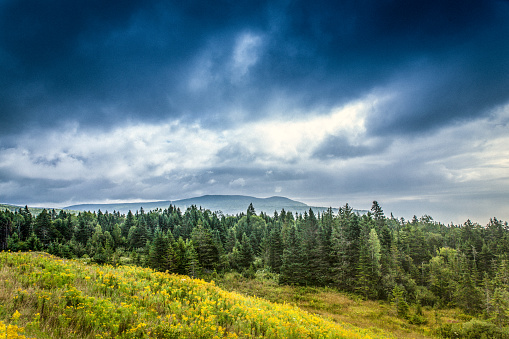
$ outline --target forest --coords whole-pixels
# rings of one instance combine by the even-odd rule
[[[307,286],[328,286],[357,295],[363,299],[384,300],[394,303],[399,316],[416,325],[423,320],[418,314],[421,307],[444,308],[457,308],[506,334],[509,321],[509,224],[492,217],[486,226],[468,221],[460,225],[443,224],[426,215],[408,220],[385,215],[380,205],[374,200],[371,210],[364,214],[357,213],[347,204],[334,213],[332,209],[317,215],[312,209],[300,215],[283,210],[270,215],[263,212],[257,214],[251,203],[244,214],[228,215],[192,206],[183,211],[171,205],[167,208],[123,214],[105,211],[72,213],[66,211],[44,210],[35,217],[26,206],[15,211],[0,211],[0,250],[21,251],[44,251],[62,258],[87,258],[97,264],[136,265],[160,271],[201,277],[235,271],[247,278],[254,276],[255,272],[266,271],[277,277],[280,284]],[[418,310],[410,313],[410,308]]]

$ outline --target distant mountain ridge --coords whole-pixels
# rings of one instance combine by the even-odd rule
[[[69,210],[88,211],[106,211],[110,212],[117,211],[121,213],[126,213],[130,210],[134,212],[142,208],[146,211],[158,209],[167,209],[170,204],[181,209],[183,212],[192,205],[213,211],[220,211],[224,214],[234,215],[242,212],[246,212],[248,205],[252,203],[257,213],[264,212],[270,215],[275,211],[279,213],[282,209],[293,212],[302,213],[312,208],[315,213],[325,211],[329,207],[313,207],[301,202],[290,199],[285,197],[275,196],[267,198],[258,198],[250,196],[238,195],[206,195],[198,197],[171,201],[171,200],[164,201],[144,202],[126,203],[104,204],[81,204],[64,207],[63,209]],[[338,212],[336,207],[333,211]]]
[[[28,206],[28,208],[30,212],[33,216],[38,216],[45,208],[48,212],[49,211],[54,209],[56,213],[60,213],[61,208],[57,208],[45,207],[47,208],[41,207],[32,207]],[[8,210],[12,212],[19,211],[20,208],[24,210],[24,206],[13,205],[9,204],[0,204],[0,210],[5,211],[3,210]],[[73,210],[72,210],[69,212],[78,212]]]

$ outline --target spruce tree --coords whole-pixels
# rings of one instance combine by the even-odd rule
[[[20,212],[24,219],[22,224],[20,228],[20,232],[19,236],[21,241],[25,241],[29,237],[32,230],[32,215],[27,206],[26,207],[26,204],[24,209],[20,209]]]
[[[210,229],[204,227],[200,221],[195,229],[194,227],[191,235],[194,246],[196,251],[198,255],[198,259],[202,268],[208,270],[212,271],[218,266],[219,260],[219,250],[214,240]]]
[[[285,242],[285,247],[283,251],[281,271],[279,281],[281,284],[296,285],[306,285],[305,268],[300,245],[295,227],[290,227],[287,240]]]
[[[202,269],[199,262],[198,255],[198,254],[192,241],[192,240],[188,239],[186,242],[185,263],[186,269],[187,274],[191,277],[195,278],[200,276],[202,272]]]
[[[276,222],[275,226],[270,230],[267,252],[268,265],[274,273],[279,273],[282,265],[283,245],[281,235],[280,223]]]
[[[303,257],[303,263],[305,270],[305,279],[306,284],[315,285],[323,285],[327,278],[325,275],[324,268],[328,265],[327,258],[322,251],[321,234],[318,221],[312,209],[309,209],[309,214],[305,213],[303,222],[298,222],[299,230],[298,235],[300,239],[301,252]]]
[[[182,237],[179,237],[178,241],[176,241],[174,248],[176,265],[175,272],[183,275],[187,274],[186,267],[186,246],[185,242]]]
[[[136,226],[130,228],[128,239],[131,248],[137,249],[142,248],[146,245],[146,243],[149,239],[149,233],[147,229],[146,222],[144,222],[144,218],[140,218],[140,222],[138,222]]]
[[[350,206],[348,204],[340,208],[336,223],[331,235],[332,267],[332,274],[335,284],[342,289],[355,292],[357,284],[357,278],[361,241],[361,228],[358,215],[354,213]]]
[[[78,227],[75,236],[77,241],[83,245],[87,244],[88,240],[92,235],[94,233],[93,218],[92,214],[89,212],[83,212],[78,215]]]
[[[408,317],[409,307],[409,306],[405,299],[404,294],[404,290],[400,285],[396,285],[393,290],[392,293],[392,297],[391,301],[395,308],[398,316],[405,319]]]
[[[372,214],[375,224],[375,228],[378,234],[380,234],[384,225],[385,225],[385,216],[383,211],[377,201],[373,201],[372,207],[371,210]]]
[[[0,211],[0,250],[7,250],[8,246],[8,240],[11,234],[13,226],[12,227],[12,222],[11,218],[2,211]],[[7,211],[7,213],[11,213],[9,212]]]
[[[162,272],[167,271],[173,272],[175,269],[174,264],[175,256],[170,245],[169,239],[161,231],[157,231],[152,242],[149,252],[149,266],[155,270]]]
[[[121,231],[121,236],[127,239],[131,228],[135,226],[135,218],[131,210],[129,210],[124,223],[122,224]]]
[[[254,258],[254,254],[251,245],[251,241],[248,236],[244,233],[243,232],[242,239],[240,245],[240,261],[239,266],[243,268],[249,268],[249,267],[252,263]]]
[[[34,227],[34,231],[44,246],[49,245],[53,234],[53,223],[50,215],[44,208],[43,211],[37,216]]]

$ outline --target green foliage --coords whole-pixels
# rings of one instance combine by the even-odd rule
[[[391,303],[395,308],[397,315],[402,318],[408,318],[409,310],[409,306],[405,299],[404,292],[403,288],[401,286],[397,285],[393,288],[392,295]]]
[[[198,258],[198,254],[191,240],[187,240],[186,244],[185,257],[184,262],[186,274],[192,277],[201,277],[202,269]]]
[[[415,325],[423,325],[427,323],[428,322],[426,317],[424,316],[421,304],[417,303],[415,307],[415,312],[411,315],[409,319],[409,323]]]
[[[191,235],[195,251],[196,250],[200,266],[204,269],[212,271],[218,266],[219,260],[219,250],[217,245],[213,237],[210,229],[205,227],[200,223],[198,223],[197,227],[194,228]]]
[[[501,328],[491,323],[480,320],[472,320],[462,324],[443,324],[436,332],[437,335],[442,338],[455,338],[478,339],[505,339],[509,338],[509,330],[507,329]]]
[[[238,258],[239,262],[239,266],[242,268],[247,268],[252,265],[252,263],[254,259],[254,255],[252,247],[250,238],[245,234],[247,233],[243,233],[241,242],[237,244],[239,248],[239,256]]]
[[[158,231],[155,236],[150,248],[149,253],[149,267],[150,267],[157,271],[163,272],[168,271],[172,272],[175,271],[176,265],[175,254],[168,238],[162,232]]]
[[[295,285],[305,285],[305,267],[299,241],[297,237],[296,230],[294,227],[290,227],[287,237],[285,240],[286,245],[283,253],[281,271],[279,282],[282,284]]]

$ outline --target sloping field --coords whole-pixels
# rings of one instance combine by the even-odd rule
[[[11,253],[1,252],[0,260],[0,338],[10,331],[9,338],[15,338],[20,328],[25,328],[23,335],[33,338],[252,338],[388,338],[381,334],[359,329],[346,324],[333,322],[309,313],[289,304],[279,304],[222,290],[213,283],[178,275],[153,272],[152,270],[129,266],[118,267],[89,265],[78,261],[64,260],[42,253]]]

